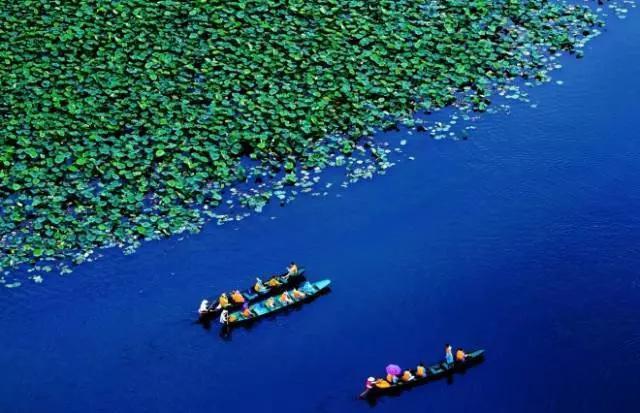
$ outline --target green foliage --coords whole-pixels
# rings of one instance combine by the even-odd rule
[[[128,245],[140,238],[166,235],[202,221],[199,206],[216,206],[221,200],[220,191],[246,179],[238,160],[247,156],[268,168],[285,171],[287,183],[296,184],[298,169],[324,165],[329,151],[316,143],[328,135],[340,137],[336,150],[348,155],[354,150],[354,142],[373,127],[382,127],[415,111],[450,105],[464,89],[477,111],[487,108],[487,85],[506,77],[535,74],[545,49],[574,51],[575,45],[598,22],[589,9],[544,1],[431,0],[257,0],[199,1],[24,0],[4,3],[0,10],[0,238],[0,269],[48,258],[66,259],[104,245]]]

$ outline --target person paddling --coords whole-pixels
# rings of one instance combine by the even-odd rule
[[[209,302],[207,299],[203,299],[201,303],[199,308],[198,311],[200,315],[205,314],[209,312]]]
[[[365,383],[365,393],[364,391],[361,395],[362,398],[364,396],[374,387],[375,379],[374,377],[368,377],[367,381]]]
[[[219,322],[224,325],[228,325],[229,319],[229,314],[228,310],[224,309],[223,309],[220,315]]]

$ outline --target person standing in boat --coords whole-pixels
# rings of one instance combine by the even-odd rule
[[[224,309],[223,309],[220,315],[219,322],[224,325],[228,325],[229,318],[229,314],[228,310]]]
[[[448,365],[452,365],[454,363],[454,359],[451,345],[447,343],[445,346],[445,358],[446,362]]]

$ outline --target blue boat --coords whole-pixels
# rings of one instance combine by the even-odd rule
[[[282,301],[280,297],[271,297],[258,302],[248,307],[250,311],[248,316],[244,316],[243,311],[236,311],[229,314],[228,323],[230,326],[239,324],[254,320],[283,310],[300,304],[312,298],[317,296],[328,288],[331,283],[331,280],[322,280],[317,282],[306,282],[299,287],[301,288],[295,290],[303,295],[297,296],[293,289],[283,292],[289,297],[289,301]]]

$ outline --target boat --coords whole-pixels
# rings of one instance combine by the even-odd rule
[[[450,365],[443,361],[443,362],[426,367],[427,376],[423,377],[416,376],[416,369],[410,369],[411,374],[415,376],[414,380],[407,382],[399,381],[386,388],[371,387],[360,394],[360,398],[367,399],[371,399],[386,394],[391,394],[435,380],[452,375],[457,372],[463,372],[468,368],[483,361],[485,350],[481,349],[466,354],[465,362],[456,362]]]
[[[268,298],[249,306],[251,313],[250,317],[245,317],[240,310],[229,314],[228,319],[228,325],[232,326],[251,321],[295,306],[315,297],[328,288],[331,282],[330,280],[322,280],[317,282],[306,282],[300,286],[298,290],[304,294],[304,297],[294,298],[293,293],[293,289],[286,291],[291,299],[291,302],[282,302],[279,297],[272,297]],[[273,299],[273,306],[269,307],[266,302]]]
[[[304,268],[300,268],[297,273],[285,278],[286,275],[275,275],[271,277],[263,283],[267,289],[261,292],[256,292],[252,286],[240,292],[246,301],[239,303],[235,303],[229,298],[229,304],[223,308],[232,311],[236,310],[242,307],[244,303],[250,303],[258,301],[263,298],[283,292],[288,288],[294,287],[305,281],[304,272]],[[218,300],[217,298],[204,308],[199,310],[199,315],[201,319],[209,319],[214,317],[219,314],[222,309],[218,307]],[[269,287],[268,284],[273,279],[279,280],[280,285],[273,287]],[[226,292],[227,296],[231,297],[231,292]]]

